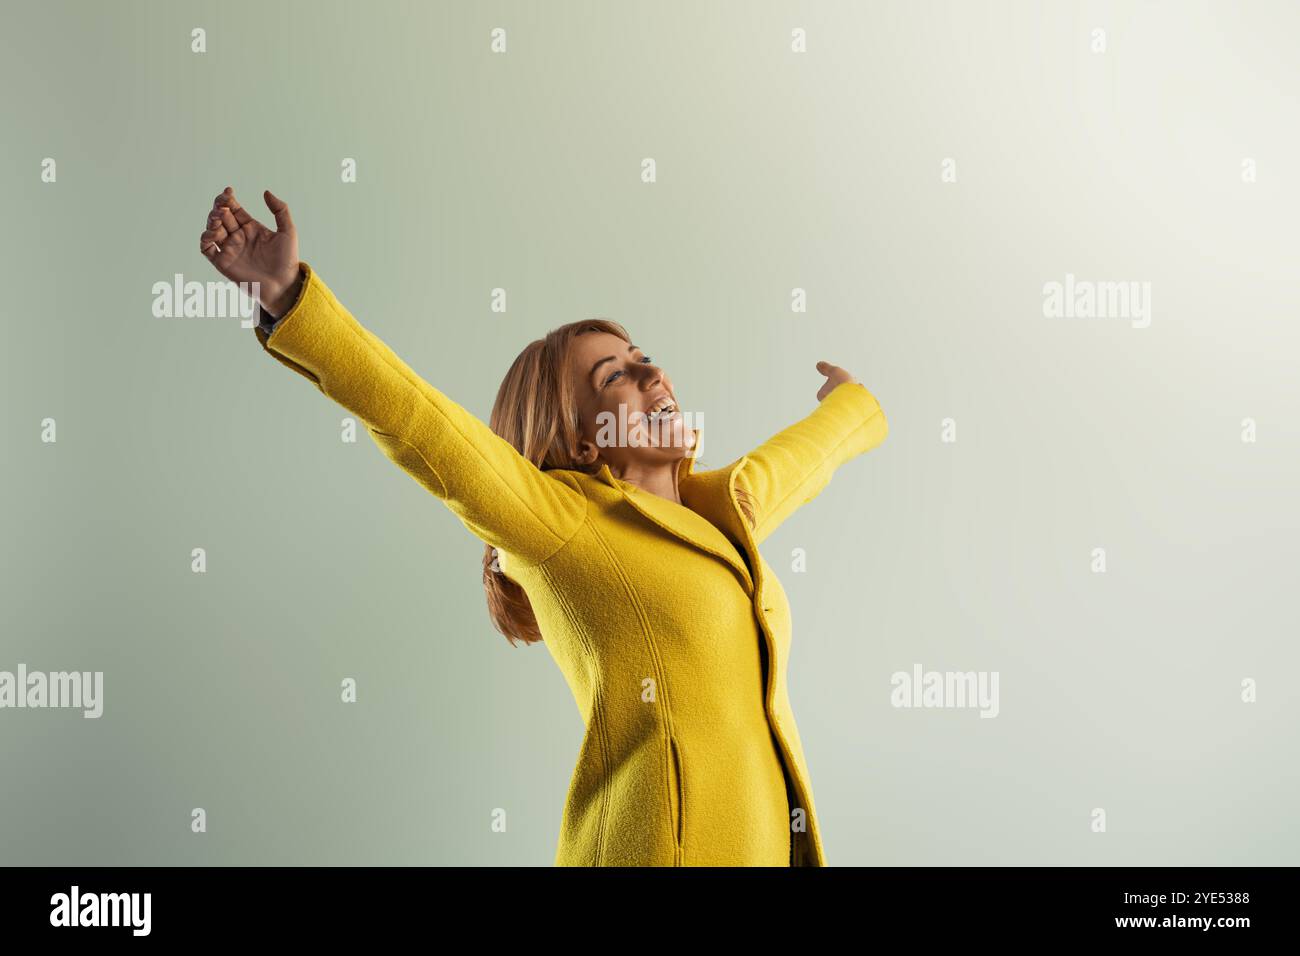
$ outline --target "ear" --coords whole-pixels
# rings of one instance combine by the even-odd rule
[[[580,439],[577,444],[577,450],[575,456],[575,461],[580,464],[587,465],[593,464],[599,456],[599,451],[595,443],[585,439]]]

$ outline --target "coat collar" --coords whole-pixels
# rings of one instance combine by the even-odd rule
[[[695,472],[697,457],[690,454],[678,464],[678,490],[683,504],[676,503],[615,477],[606,463],[594,477],[620,492],[625,500],[644,516],[685,542],[722,560],[734,569],[750,595],[754,592],[754,582],[744,556],[748,534],[734,497],[735,477],[748,458],[743,457],[725,468]],[[696,427],[694,449],[700,448],[700,430]]]

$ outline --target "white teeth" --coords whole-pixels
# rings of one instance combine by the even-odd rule
[[[676,408],[675,404],[669,400],[665,399],[656,404],[646,416],[651,421],[655,421],[664,414],[673,412]]]

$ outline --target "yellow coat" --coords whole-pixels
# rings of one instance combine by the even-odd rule
[[[789,515],[820,492],[840,465],[884,441],[888,425],[876,398],[860,383],[841,383],[807,416],[724,468],[696,472],[694,457],[684,458],[678,475],[682,506],[614,477],[606,464],[595,476],[571,470],[540,470],[477,418],[425,381],[350,314],[306,262],[300,298],[271,333],[255,328],[261,347],[357,416],[385,454],[449,507],[475,536],[500,550],[500,568],[528,594],[546,645],[572,691],[586,728],[564,808],[556,865],[826,865],[808,770],[786,688],[792,623],[786,593],[757,547]],[[756,526],[751,530],[735,502],[736,485],[756,497]],[[852,598],[844,595],[843,614],[853,614]]]

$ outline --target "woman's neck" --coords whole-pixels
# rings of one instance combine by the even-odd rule
[[[678,462],[675,461],[646,467],[635,465],[630,466],[621,474],[611,466],[611,472],[614,476],[643,490],[679,504],[681,503],[678,485]]]

